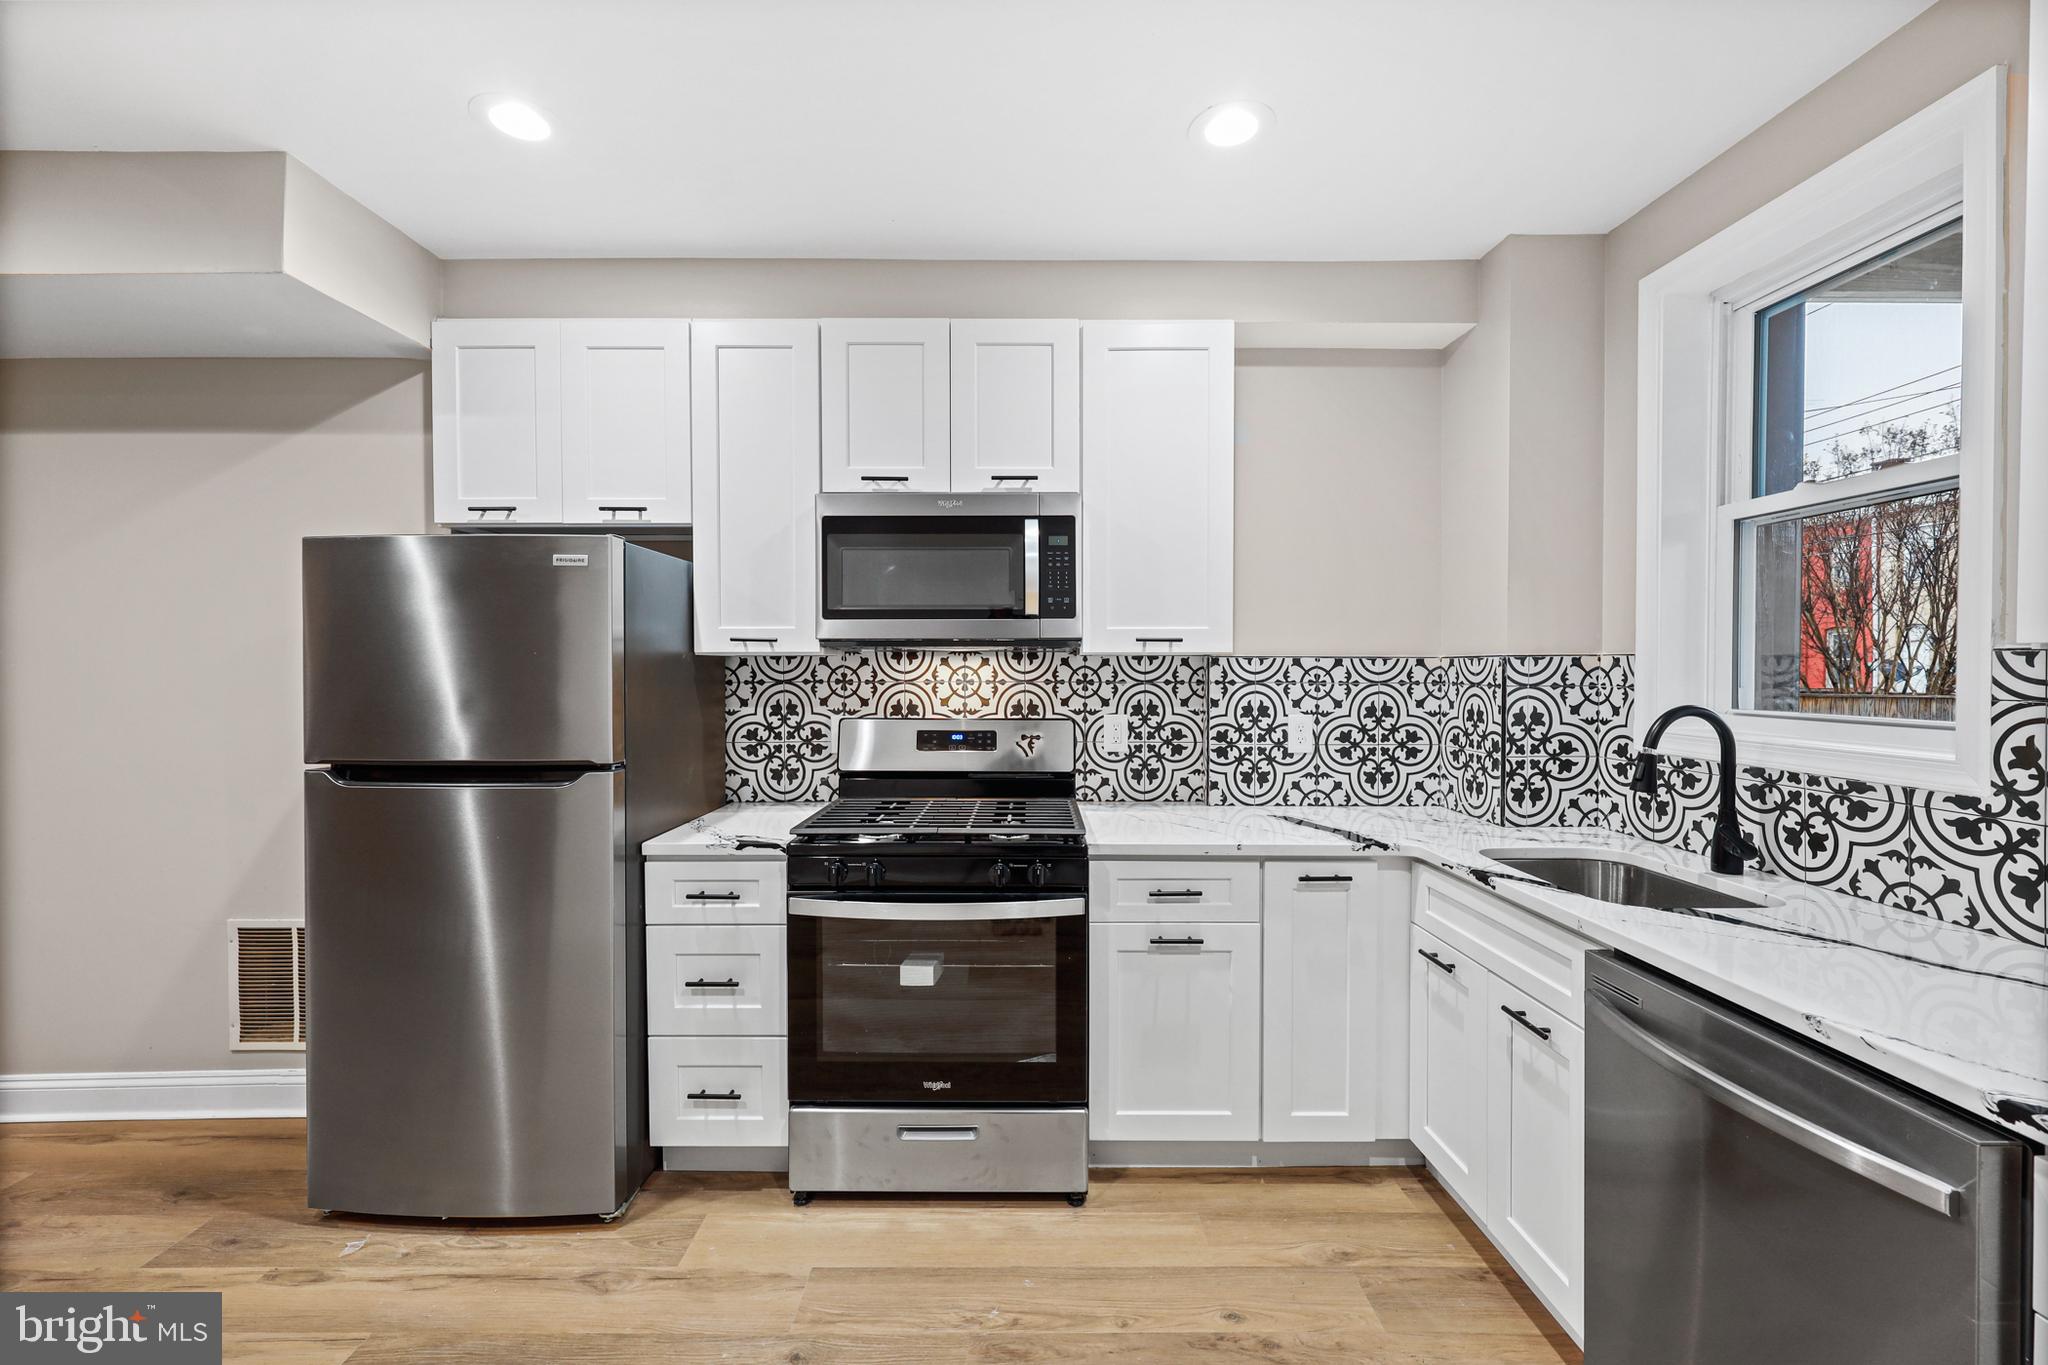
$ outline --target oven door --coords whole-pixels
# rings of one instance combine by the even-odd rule
[[[794,897],[789,900],[789,1093],[793,1104],[1080,1105],[1086,1102],[1086,911],[1080,897],[1003,900],[868,900]]]
[[[917,495],[855,494],[820,497],[820,638],[844,640],[1036,639],[1039,634],[1039,519],[1034,495],[996,495],[974,500],[975,514],[933,511],[937,500]]]

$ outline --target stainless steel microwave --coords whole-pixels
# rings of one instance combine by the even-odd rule
[[[1078,495],[1026,493],[901,493],[829,494],[819,496],[820,640],[844,642],[1033,642],[1063,645],[1078,643]]]

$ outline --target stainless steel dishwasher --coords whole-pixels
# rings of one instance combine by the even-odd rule
[[[2028,1358],[2027,1145],[1876,1076],[1658,973],[1599,951],[1588,958],[1586,1165],[1586,1358],[1589,1365],[2019,1365]]]

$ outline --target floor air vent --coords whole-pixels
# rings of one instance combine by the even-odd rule
[[[238,1050],[304,1050],[306,1043],[305,1004],[305,926],[297,920],[234,920],[229,922],[231,962],[231,1048]]]

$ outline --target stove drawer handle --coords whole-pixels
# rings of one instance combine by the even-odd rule
[[[699,979],[689,980],[684,983],[685,988],[707,988],[738,989],[741,983],[736,979],[729,978],[722,980]]]
[[[1202,899],[1206,893],[1202,890],[1189,888],[1176,890],[1166,889],[1155,889],[1148,892],[1148,898],[1156,900],[1175,899]]]
[[[686,1099],[693,1101],[739,1101],[742,1097],[741,1093],[735,1089],[724,1092],[712,1092],[701,1090],[687,1093]]]
[[[686,894],[684,900],[695,901],[708,901],[731,902],[738,901],[741,897],[740,893],[735,891],[726,892],[694,892]]]
[[[955,1125],[951,1126],[899,1126],[896,1133],[900,1141],[978,1141],[978,1128],[973,1126]]]
[[[1202,946],[1205,941],[1202,937],[1188,936],[1184,937],[1152,937],[1149,943],[1153,946]]]

